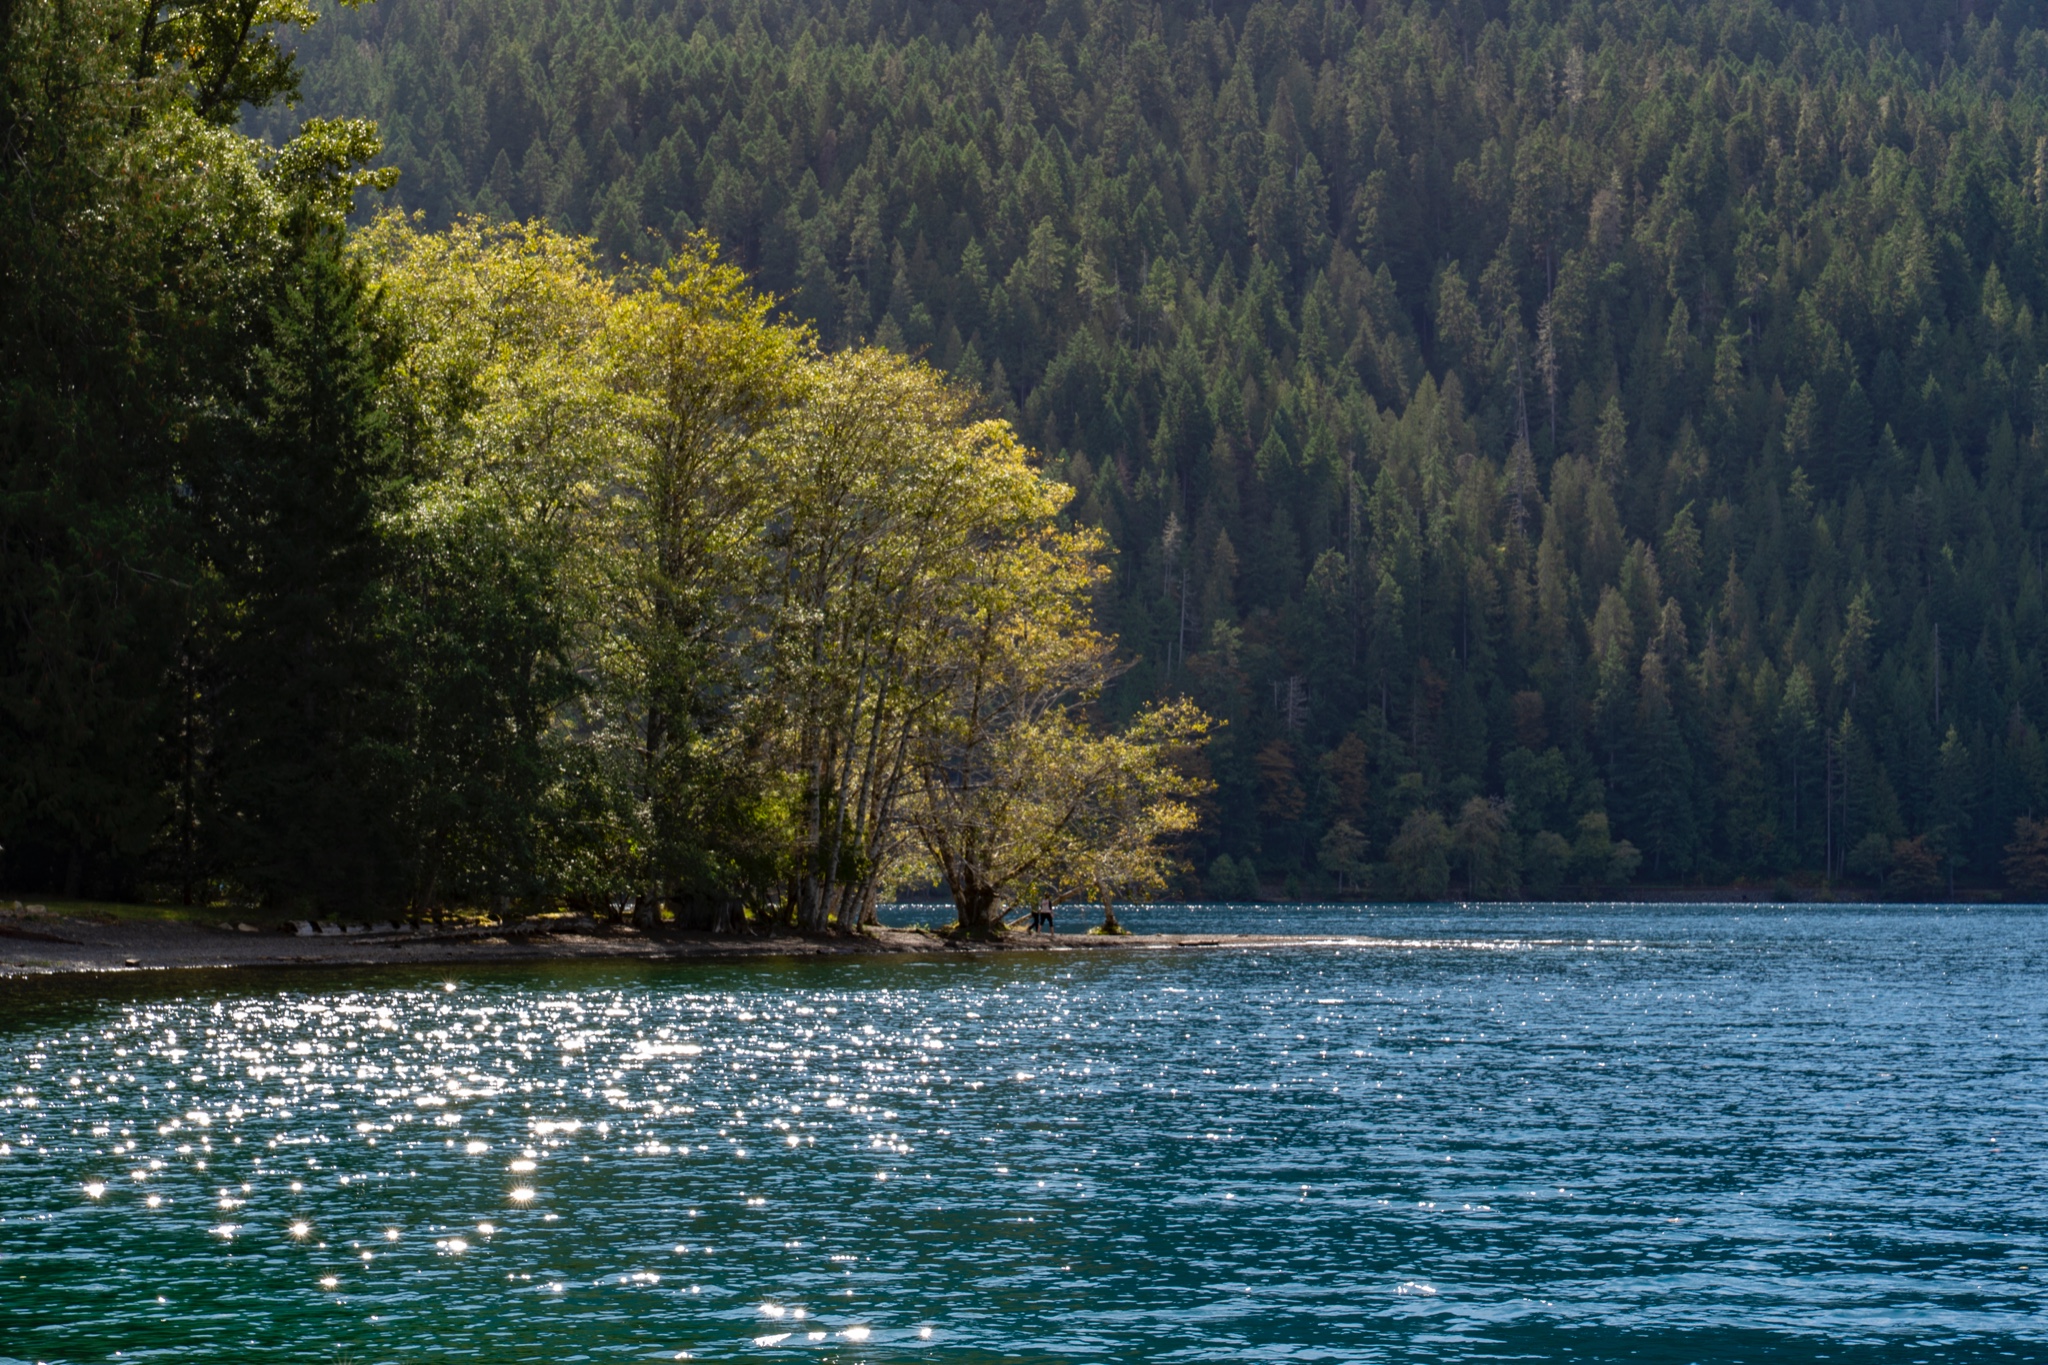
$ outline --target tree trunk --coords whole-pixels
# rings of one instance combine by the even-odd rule
[[[954,891],[960,929],[965,934],[978,937],[990,936],[1002,933],[1004,929],[1000,911],[1000,902],[993,888],[976,884],[963,887],[956,884]]]
[[[677,931],[722,934],[738,933],[745,927],[741,903],[730,899],[710,900],[694,897],[671,903],[670,908],[674,916],[674,927]]]
[[[796,927],[801,933],[814,934],[823,933],[829,925],[833,901],[830,884],[820,875],[808,874],[801,878],[799,885],[799,899],[796,910]]]

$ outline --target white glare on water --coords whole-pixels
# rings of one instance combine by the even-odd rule
[[[1706,1054],[1684,1087],[1655,1080],[1715,1025],[1704,976],[1679,995],[1646,975],[1704,971],[1676,953],[1573,957],[1553,981],[1529,944],[1435,959],[1434,939],[1145,962],[1121,955],[483,972],[461,982],[294,978],[100,1006],[88,1024],[30,1022],[0,1056],[0,1244],[10,1309],[101,1360],[135,1340],[158,1343],[167,1359],[238,1359],[227,1338],[316,1323],[322,1359],[444,1359],[447,1333],[474,1332],[479,1358],[593,1359],[630,1341],[639,1358],[762,1359],[772,1348],[822,1359],[908,1358],[953,1350],[1046,1358],[1166,1359],[1190,1309],[1216,1312],[1202,1329],[1295,1333],[1302,1357],[1423,1359],[1388,1347],[1389,1324],[1470,1318],[1573,1295],[1573,1311],[1697,1282],[1695,1313],[1707,1331],[1735,1325],[1717,1305],[1791,1295],[1750,1243],[1721,1250],[1714,1221],[1778,1197],[1714,1150],[1686,1159],[1729,1180],[1702,1193],[1675,1176],[1661,1132],[1777,1144],[1778,1164],[1804,1178],[1812,1149],[1880,1189],[1882,1169],[1811,1097],[1852,1095],[1872,1133],[1927,1109],[1861,1001],[1929,989],[1870,971],[1832,998],[1780,984],[1719,1007],[1736,1047]],[[2008,1028],[2025,1035],[1975,1075],[1971,1114],[1994,1111],[2009,1127],[1926,1157],[1929,1185],[1990,1191],[1985,1213],[1944,1211],[2016,1263],[2043,1264],[2009,1190],[2038,1188],[2003,1079],[2027,1074],[2037,1034],[1965,1014],[1969,1027],[1894,1031],[1932,1058]],[[1909,1246],[1892,1208],[1816,1213],[1787,1194],[1769,1226],[1892,1227],[1869,1246]],[[1860,1049],[1866,1070],[1799,1072],[1756,1033],[1808,1009],[1806,1066]],[[1861,1304],[1873,1257],[1814,1272],[1843,1305]],[[1772,1131],[1716,1106],[1742,1085]],[[104,1290],[105,1266],[144,1287],[130,1303]]]
[[[266,1211],[306,1255],[343,1255],[368,1279],[351,1294],[392,1291],[409,1271],[398,1224],[355,1225],[357,1190],[380,1202],[422,1174],[452,1190],[449,1158],[479,1158],[507,1147],[506,1219],[449,1223],[453,1208],[421,1218],[440,1258],[482,1257],[485,1243],[530,1256],[525,1210],[541,1199],[533,1179],[545,1160],[576,1171],[616,1149],[662,1163],[750,1160],[781,1152],[799,1163],[819,1160],[821,1117],[864,1134],[859,1144],[895,1163],[911,1156],[915,1145],[897,1108],[953,1082],[945,1057],[962,1042],[954,1024],[905,1016],[899,1029],[877,1027],[900,1003],[894,992],[862,993],[872,1006],[850,1022],[844,993],[811,994],[769,1016],[721,991],[668,995],[652,1013],[648,997],[606,988],[512,995],[446,981],[408,989],[295,994],[224,1000],[196,1029],[180,1004],[132,1006],[127,1021],[90,1045],[148,1046],[182,1069],[178,1107],[158,1123],[159,1156],[137,1151],[136,1141],[110,1143],[138,1183],[202,1172],[254,1128],[260,1157],[224,1172],[217,1205],[253,1219]],[[802,1306],[763,1300],[760,1317],[800,1324],[799,1339],[864,1344],[874,1331],[866,1322],[828,1326]],[[787,1237],[778,1244],[799,1262],[825,1255],[836,1275],[852,1275],[857,1256]],[[656,1292],[661,1276],[631,1269],[595,1281]],[[762,1218],[780,1198],[734,1190],[735,1203]],[[716,1301],[717,1286],[692,1284],[671,1290],[692,1302]],[[877,1185],[911,1176],[905,1169],[867,1167],[863,1174]],[[244,1225],[222,1221],[207,1228],[221,1243],[236,1242]],[[90,1201],[104,1200],[108,1183],[95,1177],[76,1185]],[[713,1257],[715,1247],[677,1242],[675,1256]],[[515,1286],[532,1280],[513,1264],[492,1269]],[[314,1270],[319,1289],[339,1293],[339,1275]],[[552,1278],[534,1287],[561,1297],[569,1284]],[[392,1248],[382,1261],[351,1235]],[[779,1037],[761,1021],[772,1016],[790,1022]],[[793,1334],[771,1331],[756,1344],[781,1344]],[[152,1189],[143,1200],[153,1210],[170,1202]],[[695,1221],[704,1211],[687,1206],[673,1216]],[[763,1069],[798,1064],[769,1081]]]

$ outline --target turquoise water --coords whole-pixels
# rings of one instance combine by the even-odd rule
[[[171,975],[0,984],[0,1361],[640,1361],[690,1359],[889,1361],[1927,1361],[2048,1359],[2048,914],[2033,910],[1554,907],[1137,911],[1139,927],[1288,930],[1382,939],[1257,951],[422,972]]]

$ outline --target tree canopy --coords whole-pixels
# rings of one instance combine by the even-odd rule
[[[998,638],[1106,662],[1115,646],[1091,624],[1102,541],[1058,524],[1071,495],[978,396],[923,364],[875,347],[822,351],[703,236],[688,236],[656,266],[607,270],[589,240],[541,225],[466,218],[436,232],[395,213],[345,231],[355,191],[390,184],[368,122],[311,119],[279,146],[234,130],[242,105],[292,96],[296,69],[278,25],[313,21],[298,7],[6,10],[6,343],[0,635],[0,852],[15,883],[304,913],[570,906],[702,927],[858,928],[899,883],[934,879],[907,796],[949,789],[942,739],[966,713],[993,744],[1056,715],[1074,756],[1128,752],[1161,796],[1200,785],[1172,770],[1146,724],[1105,730],[1094,687],[1070,687],[1029,718],[978,712],[960,684]],[[1189,821],[1146,807],[1127,828],[1066,822],[1059,851],[1070,859],[1115,846],[1140,881],[1160,885]],[[999,842],[1028,827],[1043,767],[981,829]],[[963,930],[999,931],[1006,887],[962,901]]]
[[[1425,813],[1462,828],[1471,799],[1500,800],[1502,854],[1450,860],[1499,887],[1605,886],[1635,851],[1646,879],[1883,879],[1895,858],[1934,857],[1943,882],[1997,883],[2015,821],[2045,809],[2042,572],[2048,370],[2036,321],[2048,303],[2048,36],[2041,5],[1677,3],[1278,0],[1163,6],[1072,0],[1005,6],[901,0],[694,0],[659,6],[386,2],[316,27],[299,47],[314,108],[377,114],[407,203],[439,222],[462,212],[549,216],[618,259],[649,260],[701,229],[832,346],[873,338],[982,387],[1080,493],[1074,514],[1115,546],[1104,619],[1141,658],[1111,693],[1120,714],[1182,694],[1228,722],[1209,752],[1216,786],[1197,861],[1223,880],[1356,890],[1434,884]]]
[[[557,894],[686,906],[707,924],[770,903],[802,923],[852,922],[919,856],[979,887],[1053,888],[1051,830],[1105,830],[1016,757],[1126,739],[1166,766],[1134,783],[1150,853],[1179,840],[1184,893],[1579,894],[1645,880],[1853,882],[1907,896],[2002,885],[2029,895],[2048,796],[2042,561],[2047,519],[2048,28],[2040,5],[1855,4],[1266,0],[1180,5],[829,0],[127,7],[16,2],[0,10],[6,352],[0,427],[0,832],[10,878],[424,905]],[[1071,602],[1035,625],[1077,671],[1048,692],[990,653],[997,693],[968,693],[977,593],[999,595],[1008,558],[1040,553]],[[1044,855],[956,852],[978,802],[1040,820]],[[996,698],[1048,697],[1002,744],[958,728]],[[1167,736],[1184,704],[1223,722],[1197,754]],[[392,171],[409,219],[372,217]]]

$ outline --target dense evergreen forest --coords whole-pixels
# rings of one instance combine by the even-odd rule
[[[318,22],[308,10],[216,0],[170,9],[83,0],[0,8],[0,733],[0,858],[9,885],[291,914],[576,909],[698,929],[856,930],[905,882],[943,885],[965,934],[997,934],[1017,906],[1087,898],[1115,930],[1114,902],[1163,887],[1209,785],[1194,766],[1209,720],[1183,698],[1101,720],[1120,654],[1093,609],[1107,547],[1100,528],[1059,523],[1072,498],[973,390],[883,347],[822,348],[700,235],[677,243],[657,270],[603,270],[588,240],[537,224],[466,223],[429,233],[394,213],[347,231],[357,193],[392,183],[369,122],[311,119],[274,144],[239,130],[243,109],[290,98],[297,78],[278,26]]]
[[[613,257],[647,259],[701,227],[833,344],[872,338],[977,381],[1070,482],[1119,550],[1105,610],[1141,662],[1122,701],[1185,693],[1228,723],[1209,750],[1217,789],[1197,859],[1202,890],[1551,891],[1635,875],[1647,881],[1844,881],[1911,894],[2034,878],[2048,793],[2043,581],[2048,297],[2048,20],[2037,3],[1491,3],[927,3],[917,0],[681,0],[677,3],[385,0],[316,29],[301,47],[311,109],[373,113],[403,174],[395,197],[436,224],[462,214],[535,216],[591,233]]]
[[[1187,894],[1575,895],[1636,882],[1845,884],[1908,897],[1979,888],[2048,893],[2044,560],[2048,465],[2048,15],[2041,4],[1514,3],[934,4],[918,0],[686,0],[678,5],[394,0],[327,13],[270,47],[267,25],[315,18],[285,5],[238,29],[227,0],[166,9],[6,4],[6,474],[0,509],[0,877],[18,884],[416,904],[666,888],[795,909],[803,875],[868,898],[897,835],[877,824],[845,867],[836,834],[769,835],[821,797],[743,706],[732,658],[641,643],[639,693],[595,637],[641,639],[593,584],[644,540],[548,529],[549,486],[481,511],[469,491],[558,437],[531,394],[483,398],[432,338],[509,297],[474,284],[532,251],[556,261],[562,296],[595,286],[569,238],[475,227],[469,214],[586,234],[627,295],[701,231],[832,354],[920,354],[977,391],[1078,495],[1062,514],[1083,560],[1095,531],[1114,549],[1093,600],[1129,660],[1065,694],[1185,776],[1150,789],[1201,803],[1175,888]],[[381,184],[385,165],[415,226],[339,227],[350,194]],[[647,756],[667,715],[698,727],[660,775]],[[601,362],[552,342],[528,358],[587,378]],[[453,228],[474,246],[459,271],[422,245]],[[654,658],[694,673],[664,702],[646,681]],[[639,383],[606,371],[603,403],[631,405]],[[1225,722],[1191,758],[1200,720],[1178,698]],[[764,536],[791,513],[749,502]],[[1145,840],[1182,829],[1167,800]]]

